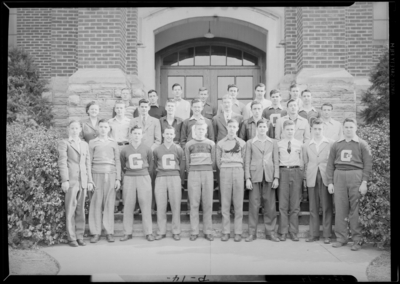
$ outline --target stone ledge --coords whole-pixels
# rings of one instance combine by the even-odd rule
[[[78,69],[73,75],[69,77],[68,84],[87,84],[91,85],[96,84],[122,84],[126,85],[129,80],[124,72],[118,68],[87,68],[85,69]]]

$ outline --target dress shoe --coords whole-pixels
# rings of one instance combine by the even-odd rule
[[[281,234],[281,236],[279,238],[280,241],[286,241],[287,236],[285,235],[287,234]]]
[[[290,238],[291,236],[292,241],[299,241],[299,239],[296,233],[290,233]]]
[[[93,236],[90,240],[91,243],[97,243],[99,241],[100,237],[100,235],[96,234],[97,235],[93,235]]]
[[[324,238],[324,244],[330,244],[330,238]]]
[[[256,239],[258,237],[255,235],[250,234],[245,240],[246,242],[250,242]]]
[[[230,238],[229,234],[223,234],[221,238],[221,241],[228,241],[229,237]]]
[[[306,242],[310,242],[319,241],[319,237],[310,237],[306,239]]]
[[[166,234],[161,234],[163,235],[157,235],[155,238],[155,240],[161,240],[161,239],[166,237]]]
[[[206,234],[205,237],[207,240],[212,241],[214,240],[214,238],[212,234]]]
[[[139,207],[138,209],[137,209],[132,213],[136,214],[139,214],[141,211]]]
[[[343,243],[341,242],[337,242],[333,244],[332,247],[337,248],[347,245],[347,242]]]
[[[147,236],[146,234],[146,239],[149,241],[154,241],[154,236],[152,234],[148,234]]]
[[[233,207],[231,207],[230,210],[230,214],[235,215],[235,211]]]
[[[191,235],[190,238],[191,241],[195,241],[198,237],[198,235]]]
[[[351,246],[351,250],[353,251],[357,251],[361,249],[361,244],[359,243],[353,242],[355,243]]]
[[[86,246],[86,243],[82,240],[84,239],[78,239],[77,242],[79,246]]]
[[[128,239],[132,239],[132,235],[125,235],[119,240],[122,241],[127,241]]]
[[[109,242],[114,242],[115,240],[112,234],[107,234],[106,236],[106,240]]]
[[[276,242],[280,242],[279,238],[274,235],[276,234],[272,234],[270,235],[266,235],[266,239],[269,240]]]
[[[240,242],[242,238],[240,234],[235,234],[234,241],[236,242]]]
[[[70,241],[69,244],[71,247],[78,247],[79,246],[77,242],[78,241]]]
[[[173,239],[177,241],[181,240],[180,239],[180,235],[178,234],[173,234]]]
[[[152,209],[151,213],[152,215],[156,215],[156,210]]]

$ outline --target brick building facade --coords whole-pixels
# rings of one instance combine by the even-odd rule
[[[313,104],[318,107],[325,102],[334,103],[334,116],[341,121],[344,117],[353,116],[361,109],[360,102],[361,93],[369,87],[368,75],[371,67],[375,65],[383,49],[388,43],[388,3],[358,2],[348,7],[267,7],[152,8],[18,8],[16,12],[15,44],[31,53],[45,78],[49,79],[50,91],[44,94],[54,104],[55,124],[62,127],[71,119],[85,117],[85,104],[95,98],[101,106],[100,117],[110,118],[114,101],[119,98],[121,89],[127,87],[131,89],[135,102],[150,89],[157,89],[162,104],[170,94],[171,84],[176,81],[184,85],[186,99],[193,99],[199,86],[204,85],[210,89],[210,101],[216,105],[226,90],[226,84],[233,82],[240,86],[240,100],[249,101],[253,96],[253,87],[260,82],[267,84],[267,95],[271,89],[280,88],[284,100],[288,100],[288,88],[292,82],[297,82],[302,89],[309,88],[313,94]],[[214,39],[203,38],[208,29],[215,35]]]

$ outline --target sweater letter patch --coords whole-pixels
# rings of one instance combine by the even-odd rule
[[[163,155],[162,160],[162,165],[164,169],[174,169],[175,167],[174,155],[172,154],[165,154],[167,155]]]
[[[352,157],[352,150],[342,150],[341,153],[341,161],[350,162]]]
[[[129,165],[130,169],[141,169],[143,164],[143,160],[141,158],[141,154],[139,153],[135,153],[137,154],[133,154],[129,155]]]

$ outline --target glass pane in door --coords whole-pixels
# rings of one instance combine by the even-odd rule
[[[186,76],[186,85],[185,94],[185,98],[189,98],[192,99],[198,96],[198,92],[199,88],[203,86],[203,77]]]
[[[172,86],[176,83],[180,84],[182,87],[183,92],[182,96],[184,95],[185,91],[185,86],[184,82],[185,77],[183,76],[168,76],[168,98],[174,98],[174,95],[172,91]]]
[[[253,97],[253,77],[236,77],[236,84],[239,89],[239,94],[237,97],[237,99],[247,99],[251,100]]]
[[[218,77],[217,83],[218,85],[218,89],[217,87],[218,93],[218,99],[222,99],[223,96],[228,93],[228,91],[227,89],[229,84],[234,84],[234,77]]]
[[[193,66],[194,64],[194,48],[188,48],[179,51],[179,66]]]
[[[196,47],[195,48],[195,65],[198,66],[206,65],[210,65],[210,46],[198,46]]]
[[[237,49],[227,47],[227,65],[230,66],[241,66],[242,64],[242,51]]]
[[[225,66],[226,64],[226,47],[220,46],[211,46],[211,65],[216,66],[216,65],[220,65]]]

